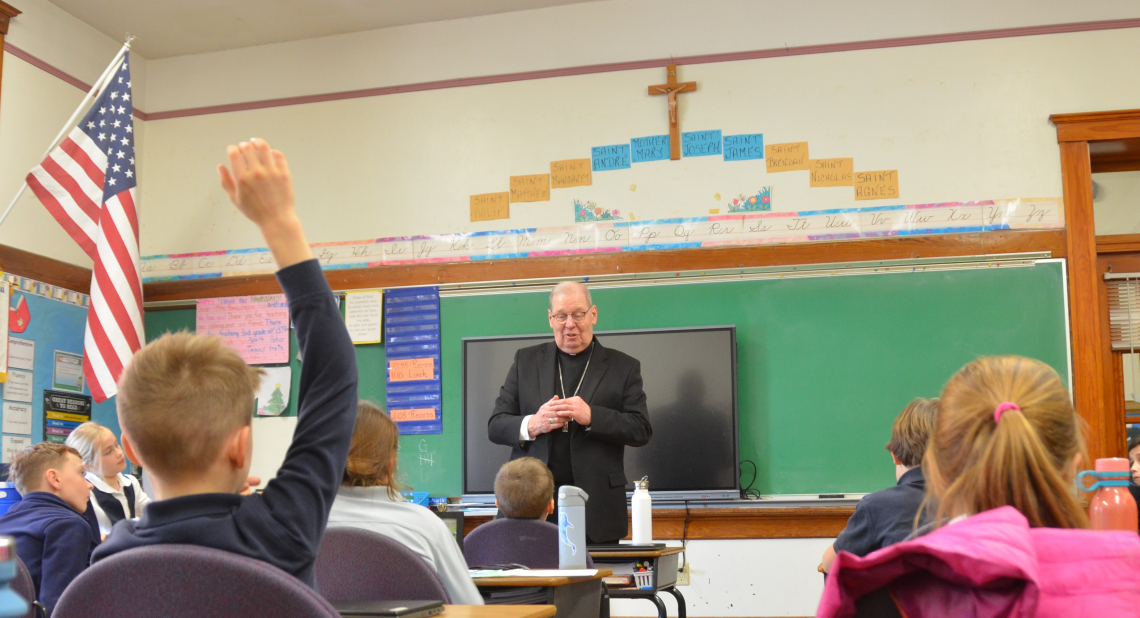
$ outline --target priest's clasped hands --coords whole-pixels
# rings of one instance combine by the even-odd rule
[[[528,429],[531,436],[536,436],[540,434],[560,429],[568,422],[572,420],[583,426],[589,426],[591,422],[591,408],[582,398],[577,396],[561,400],[556,394],[552,399],[546,402],[529,420]]]

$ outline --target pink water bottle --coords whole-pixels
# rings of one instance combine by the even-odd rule
[[[1096,480],[1092,485],[1084,488],[1089,491],[1096,490],[1090,502],[1089,513],[1091,528],[1097,530],[1120,530],[1138,533],[1138,514],[1137,505],[1128,488],[1130,473],[1129,460],[1124,458],[1102,458],[1096,460],[1095,471],[1084,471],[1078,475],[1079,481],[1084,487],[1083,476],[1093,476]]]

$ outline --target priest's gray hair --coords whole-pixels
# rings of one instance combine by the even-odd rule
[[[550,294],[550,306],[553,307],[553,300],[555,296],[581,291],[585,297],[587,305],[587,309],[593,306],[591,294],[588,288],[582,283],[574,281],[564,281],[555,285]]]

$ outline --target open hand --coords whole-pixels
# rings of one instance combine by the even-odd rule
[[[246,481],[239,493],[242,495],[249,495],[252,491],[253,488],[261,484],[261,480],[260,477],[254,476],[249,476]]]

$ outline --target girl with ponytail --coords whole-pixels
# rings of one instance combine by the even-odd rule
[[[941,394],[940,406],[923,464],[927,480],[927,505],[935,515],[933,532],[860,558],[841,552],[827,581],[818,616],[904,615],[913,618],[952,616],[1098,616],[1136,616],[1140,611],[1140,538],[1133,533],[1089,531],[1087,516],[1078,502],[1074,478],[1085,459],[1083,426],[1057,373],[1046,364],[1032,359],[1010,356],[981,358],[966,365],[951,378]]]

